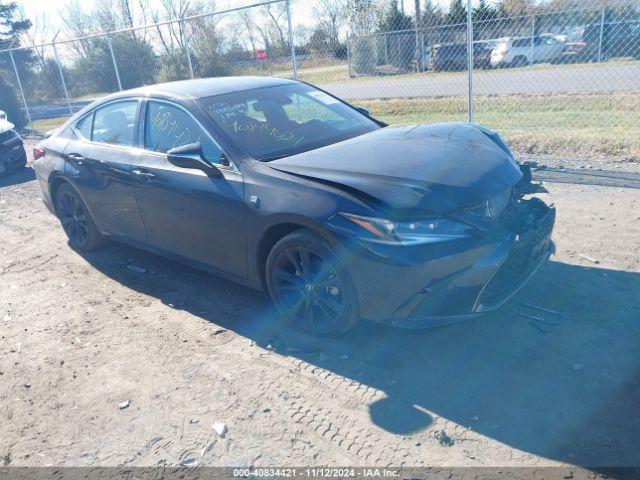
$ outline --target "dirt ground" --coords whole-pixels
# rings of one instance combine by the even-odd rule
[[[46,211],[30,168],[0,179],[0,466],[141,466],[190,464],[236,466],[256,465],[539,466],[551,465],[640,466],[640,175],[639,164],[584,163],[577,160],[537,159],[547,167],[535,173],[549,181],[547,200],[557,205],[558,217],[554,238],[558,251],[519,295],[497,313],[450,327],[421,331],[405,331],[366,322],[342,338],[318,341],[293,333],[282,324],[264,295],[128,246],[113,244],[84,257],[70,249],[56,219]],[[564,318],[528,309],[523,301],[563,312]],[[517,313],[540,315],[553,324],[533,321]],[[222,421],[229,430],[221,437],[211,425]]]

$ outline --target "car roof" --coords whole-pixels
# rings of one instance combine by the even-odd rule
[[[298,83],[292,80],[281,78],[254,76],[230,76],[179,81],[150,85],[120,92],[105,97],[102,102],[125,97],[155,97],[177,99],[194,99],[251,89]]]

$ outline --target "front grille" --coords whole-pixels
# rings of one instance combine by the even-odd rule
[[[527,278],[538,264],[542,257],[547,254],[550,244],[550,238],[555,219],[555,210],[549,210],[545,216],[538,221],[534,229],[529,230],[511,249],[507,258],[483,289],[477,301],[477,310],[488,310],[496,307],[512,294]]]
[[[8,141],[13,139],[15,137],[15,133],[11,130],[1,133],[0,134],[0,144]]]
[[[11,150],[15,146],[21,143],[20,137],[12,131],[8,131],[0,134],[0,150],[5,151]]]

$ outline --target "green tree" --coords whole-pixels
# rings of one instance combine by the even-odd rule
[[[438,5],[431,0],[425,0],[424,5],[422,12],[421,18],[423,27],[427,29],[436,27],[440,25],[444,22],[444,15],[442,11]]]
[[[117,91],[118,89],[117,79],[107,39],[102,37],[85,40],[82,49],[85,53],[70,67],[66,69],[65,75],[69,78],[69,86],[71,90],[71,95],[76,96]],[[158,71],[157,59],[150,44],[128,33],[113,34],[111,39],[115,58],[123,89],[129,89],[144,85],[155,83],[155,77]]]
[[[0,54],[0,109],[4,110],[12,122],[18,127],[22,127],[26,122],[26,118],[21,108],[17,97],[18,93],[17,82],[9,54]],[[26,19],[17,19],[18,7],[16,1],[6,3],[0,3],[0,48],[8,48],[11,44],[14,48],[20,45],[20,36],[31,27],[31,22]],[[21,76],[26,79],[30,74],[33,61],[30,50],[17,50],[13,54]]]
[[[383,14],[380,20],[378,27],[378,32],[388,32],[400,30],[408,30],[413,28],[413,18],[400,11],[397,0],[392,0],[387,9]]]
[[[451,0],[449,10],[445,16],[445,24],[457,24],[466,23],[467,19],[467,11],[465,5],[462,0]]]
[[[534,0],[502,0],[500,4],[497,9],[497,13],[499,17],[511,17],[518,16],[527,15],[535,11],[535,7]]]
[[[415,50],[415,30],[413,18],[401,12],[398,6],[397,0],[392,0],[385,12],[382,15],[378,27],[378,32],[392,32],[378,37],[384,43],[381,47],[385,53],[379,52],[380,64],[387,63],[391,64],[401,69],[407,69],[412,61]]]
[[[486,0],[479,0],[477,6],[473,8],[472,13],[474,21],[486,21],[495,19],[497,16],[496,10],[487,4]]]

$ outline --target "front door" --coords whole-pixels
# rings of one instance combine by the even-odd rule
[[[147,243],[153,247],[242,278],[247,278],[247,255],[245,222],[246,208],[243,198],[243,176],[234,168],[222,164],[222,150],[190,113],[180,106],[165,101],[148,101],[144,118],[144,145],[136,159],[133,171],[135,193],[147,232]],[[219,166],[222,176],[214,178],[200,170],[177,167],[168,162],[166,152],[172,148],[193,142],[201,142],[205,159]]]

